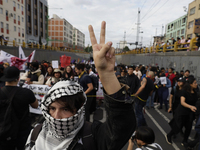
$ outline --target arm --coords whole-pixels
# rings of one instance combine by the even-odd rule
[[[169,105],[168,113],[170,113],[172,109],[172,102],[173,96],[174,95],[170,94]],[[172,88],[172,90],[173,90],[173,89]]]
[[[146,78],[143,78],[142,83],[141,81],[141,85],[137,92],[136,91],[135,96],[139,96],[138,95],[145,87],[147,82]]]
[[[92,127],[92,132],[98,149],[122,149],[127,142],[131,136],[136,127],[136,121],[134,111],[131,103],[126,103],[125,99],[127,94],[126,86],[121,86],[114,72],[115,60],[115,55],[114,48],[112,48],[112,42],[105,43],[105,22],[102,22],[100,37],[100,44],[97,43],[92,26],[89,26],[90,37],[93,49],[93,56],[96,68],[97,68],[101,81],[105,90],[104,91],[105,108],[107,112],[107,117],[106,121],[102,124],[95,125],[94,121]]]
[[[187,108],[191,109],[191,111],[196,112],[197,108],[194,106],[190,105],[185,102],[185,97],[181,96],[181,105]]]
[[[90,93],[93,89],[93,84],[91,83],[89,83],[87,84],[88,88],[85,92],[85,94],[86,94]]]
[[[127,150],[133,150],[134,143],[133,143],[131,139],[129,139],[129,144]]]
[[[35,102],[30,104],[32,108],[38,108],[38,100],[36,98]]]

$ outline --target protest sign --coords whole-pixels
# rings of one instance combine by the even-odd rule
[[[162,85],[165,84],[167,84],[167,80],[166,77],[160,77],[160,81]]]
[[[63,54],[60,58],[61,67],[64,68],[70,65],[71,59],[71,57],[64,55]]]
[[[59,66],[59,64],[57,60],[53,60],[52,63],[52,67],[54,68],[58,68]]]
[[[52,88],[47,85],[38,85],[34,84],[28,85],[29,84],[24,84],[23,87],[24,88],[30,89],[32,92],[33,90],[33,92],[35,96],[38,101],[38,102],[40,106],[41,101],[44,96],[49,90],[50,88]],[[37,109],[33,108],[30,106],[29,109],[31,113],[38,114],[42,114],[41,109],[40,111],[40,107],[39,105]]]

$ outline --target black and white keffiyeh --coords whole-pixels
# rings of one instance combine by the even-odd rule
[[[74,95],[78,93],[82,92],[85,97],[85,99],[87,99],[82,87],[77,83],[72,81],[60,81],[55,84],[48,92],[43,98],[41,102],[41,109],[46,121],[44,123],[44,129],[49,133],[44,136],[52,136],[57,140],[55,141],[65,141],[65,146],[67,145],[69,146],[75,136],[79,131],[82,127],[84,123],[84,105],[79,109],[75,115],[68,118],[60,119],[56,119],[51,116],[48,112],[48,108],[50,104],[60,97]],[[60,144],[56,142],[55,144]],[[52,138],[53,137],[49,138],[52,139]]]

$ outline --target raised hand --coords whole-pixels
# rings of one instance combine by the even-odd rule
[[[112,94],[118,92],[121,87],[119,82],[114,72],[115,58],[115,52],[113,47],[112,46],[112,42],[109,42],[105,44],[105,34],[106,24],[104,20],[101,25],[100,42],[98,45],[94,32],[93,28],[90,24],[88,28],[89,30],[91,43],[92,43],[93,52],[93,56],[95,64],[96,67],[102,83],[105,90],[106,90],[107,94]]]
[[[106,23],[104,20],[101,25],[100,42],[98,45],[94,32],[93,27],[91,25],[87,28],[89,28],[90,38],[93,50],[93,56],[96,68],[97,68],[98,72],[104,71],[109,72],[110,72],[114,71],[115,59],[115,51],[113,47],[110,46],[112,46],[112,42],[109,42],[105,44],[105,37],[106,27]]]

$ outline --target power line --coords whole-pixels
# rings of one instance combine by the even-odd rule
[[[144,6],[147,0],[145,0],[145,1],[142,6],[141,9],[141,11]]]
[[[143,16],[141,20],[143,20],[153,9],[154,8],[157,6],[160,1],[160,0],[156,1],[154,1],[154,2],[150,8],[144,16]],[[157,2],[157,3],[156,4],[156,2]]]
[[[144,21],[146,21],[150,18],[162,8],[169,0],[168,0],[159,8],[151,15]]]

